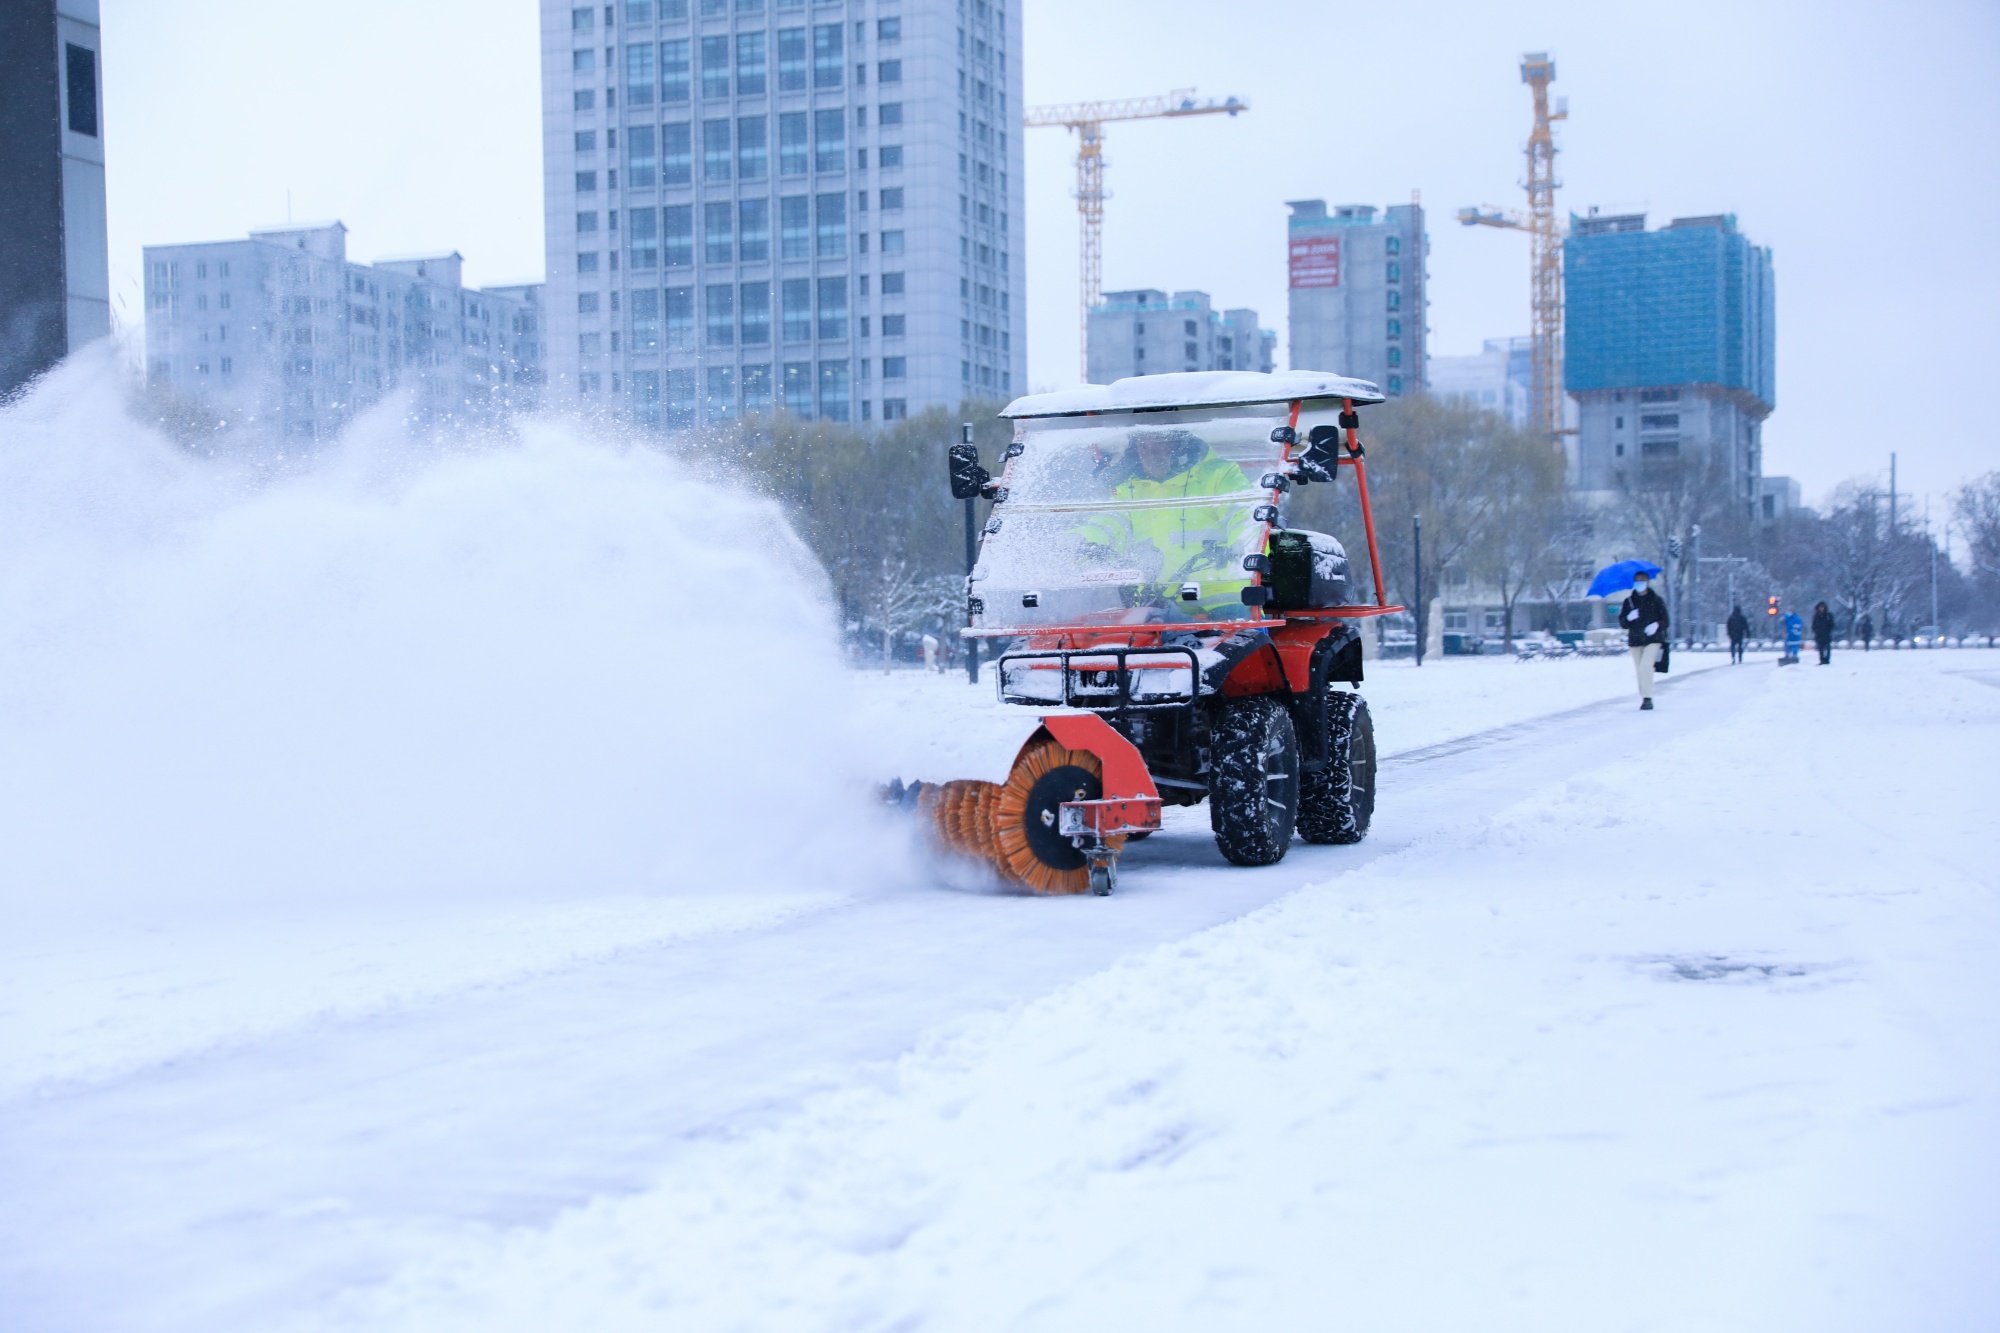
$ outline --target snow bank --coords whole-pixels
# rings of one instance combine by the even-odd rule
[[[1709,708],[1714,720],[1390,858],[928,1044],[883,1073],[728,1141],[690,1144],[653,1191],[577,1208],[549,1227],[470,1231],[315,1325],[396,1329],[1251,1328],[1634,1330],[1984,1328],[2000,1300],[1989,1257],[2000,1234],[2000,1085],[1994,1035],[2000,880],[1984,791],[1966,779],[1988,767],[2000,696],[1946,659],[1850,657],[1836,669],[1740,667],[1707,693],[1675,690],[1663,709]],[[1667,714],[1634,714],[1616,724],[1638,737]],[[1895,756],[1859,781],[1854,755]]]
[[[691,477],[662,456],[543,419],[507,435],[416,438],[387,406],[316,458],[198,459],[127,415],[124,382],[107,352],[77,357],[0,415],[0,912],[7,921],[0,1029],[9,1053],[1,1089],[401,994],[495,979],[579,955],[772,917],[895,874],[897,847],[861,833],[867,816],[836,725],[841,672],[818,569],[768,503]],[[397,945],[454,934],[488,941],[398,968]]]

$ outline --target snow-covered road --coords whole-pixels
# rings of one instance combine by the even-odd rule
[[[1364,1328],[1831,1328],[1872,1328],[1887,1310],[1923,1312],[1902,1326],[1971,1329],[1994,1314],[1996,1148],[1996,826],[1971,778],[1992,763],[2000,706],[1981,655],[1901,655],[1811,669],[1679,671],[1657,714],[1639,715],[1606,664],[1457,663],[1377,674],[1388,761],[1375,833],[1359,848],[1305,848],[1263,872],[1222,867],[1197,809],[1130,851],[1117,898],[1037,901],[917,876],[870,894],[814,891],[675,931],[635,910],[580,927],[591,947],[393,992],[377,1004],[223,1036],[160,1062],[117,1061],[14,1088],[0,1108],[0,1300],[10,1328],[67,1329],[469,1328],[1318,1327],[1343,1308]],[[930,681],[905,738],[988,725],[993,709]],[[108,956],[43,951],[43,983],[59,990]],[[351,945],[347,976],[395,966],[380,941]],[[888,708],[903,679],[866,685]],[[226,968],[180,989],[229,987]],[[446,941],[448,922],[399,937]]]

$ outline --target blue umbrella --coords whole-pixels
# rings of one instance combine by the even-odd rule
[[[1637,575],[1642,573],[1650,578],[1656,577],[1662,572],[1660,566],[1639,560],[1625,560],[1613,564],[1600,571],[1595,577],[1586,596],[1601,596],[1630,590]]]

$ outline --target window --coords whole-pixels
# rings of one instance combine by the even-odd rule
[[[1390,375],[1389,380],[1388,391],[1392,394],[1400,394],[1402,391],[1402,381],[1400,375]]]
[[[857,190],[855,196],[855,210],[857,214],[865,214],[868,210],[869,196],[867,190]],[[865,242],[863,252],[865,254]]]
[[[739,118],[737,125],[738,154],[737,163],[739,178],[746,181],[763,180],[768,176],[768,152],[767,117],[759,115]]]
[[[906,358],[902,356],[884,356],[882,360],[882,379],[887,380],[900,380],[906,378]]]
[[[803,91],[807,87],[805,30],[801,28],[777,30],[777,58],[778,86],[780,91]]]
[[[1386,278],[1390,282],[1399,282],[1401,279],[1400,264],[1395,262],[1391,262],[1387,264]]]
[[[691,128],[687,122],[663,125],[661,131],[660,173],[662,184],[669,186],[690,184],[692,179]]]
[[[579,130],[574,133],[574,150],[579,153],[595,152],[597,146],[595,130]]]
[[[686,103],[690,97],[690,43],[688,39],[660,42],[660,100],[663,104]]]
[[[884,188],[880,194],[880,208],[886,211],[901,210],[904,206],[904,189],[900,187]],[[885,250],[888,245],[885,238]]]
[[[680,369],[667,372],[667,422],[670,427],[685,429],[694,425],[696,417],[696,372],[692,369]]]
[[[902,79],[902,60],[887,60],[878,63],[877,80],[879,84],[899,84]]]
[[[906,326],[906,315],[899,314],[885,314],[881,316],[882,333],[885,338],[905,336]]]
[[[900,41],[900,17],[895,17],[879,19],[877,25],[877,41],[883,43]]]
[[[595,233],[598,229],[598,214],[594,212],[578,212],[576,216],[576,230],[580,233]]]
[[[886,272],[881,275],[881,291],[883,295],[901,295],[905,293],[905,275],[901,272]]]
[[[813,83],[816,88],[836,88],[841,86],[843,69],[843,33],[841,23],[816,25],[813,29]]]
[[[706,262],[726,264],[733,261],[732,204],[726,200],[703,204],[703,256]]]
[[[882,168],[901,168],[903,164],[903,149],[901,145],[881,145],[878,150],[878,165]]]
[[[594,72],[595,68],[595,48],[583,48],[573,51],[573,72],[579,74]]]
[[[812,410],[811,362],[785,363],[783,367],[783,406],[788,413],[804,418],[810,418]]]
[[[850,402],[849,364],[844,360],[836,361],[823,361],[819,363],[819,414],[823,419],[839,422],[850,420]]]
[[[693,210],[692,205],[669,205],[661,209],[665,267],[683,267],[693,265]]]
[[[801,176],[808,173],[808,158],[807,115],[803,112],[780,113],[779,120],[780,173],[784,176]]]
[[[704,296],[706,319],[705,341],[709,347],[733,346],[735,335],[735,288],[732,283],[707,285]]]
[[[880,104],[878,108],[878,124],[885,127],[894,126],[900,126],[904,123],[903,116],[903,105],[899,102]]]
[[[781,258],[786,259],[804,259],[810,257],[810,230],[809,199],[803,195],[780,198]]]
[[[656,132],[653,126],[634,126],[627,131],[627,186],[636,189],[652,188],[656,179],[656,165],[655,152]]]
[[[746,365],[741,368],[741,390],[742,406],[745,411],[768,412],[771,404],[771,366],[767,363],[752,365]]]
[[[626,21],[627,25],[651,23],[652,19],[652,0],[626,0]]]
[[[843,193],[823,193],[814,197],[816,252],[819,257],[845,256],[846,252],[846,230],[845,197]]]
[[[882,402],[882,420],[887,421],[902,420],[907,418],[907,400],[898,398],[885,398]]]
[[[729,38],[725,35],[701,38],[702,96],[706,99],[728,98],[729,94],[730,70]]]
[[[1640,416],[1640,429],[1677,429],[1679,424],[1679,414],[1649,414]]]
[[[1399,310],[1401,303],[1401,293],[1397,291],[1392,290],[1387,293],[1387,308],[1390,310]]]
[[[599,355],[601,346],[601,335],[595,332],[579,334],[579,355],[587,357]]]
[[[766,281],[741,283],[740,301],[741,341],[744,346],[764,346],[769,344],[771,339],[771,284]]]
[[[770,259],[770,233],[769,200],[762,198],[743,199],[738,206],[738,239],[739,257],[744,262],[764,262]]]
[[[700,12],[702,17],[711,17],[726,16],[729,8],[728,0],[700,0]]]
[[[706,381],[705,413],[710,421],[735,416],[735,368],[728,366],[713,366],[706,369]]]
[[[766,33],[760,31],[739,33],[736,39],[736,72],[737,92],[739,96],[760,95],[767,91]]]
[[[572,31],[588,31],[593,30],[595,13],[594,7],[585,6],[572,8]]]
[[[630,253],[629,266],[636,270],[650,270],[658,266],[657,232],[658,218],[657,212],[652,206],[627,210],[626,234]]]
[[[821,172],[837,172],[843,170],[845,153],[845,119],[840,109],[824,109],[814,112],[815,170]]]
[[[573,110],[578,111],[592,111],[595,106],[595,89],[579,89],[573,93]]]
[[[1387,337],[1393,340],[1401,338],[1401,324],[1399,319],[1389,319],[1387,323]]]
[[[628,106],[651,106],[655,95],[654,50],[651,42],[627,46],[626,97]]]
[[[594,273],[598,271],[598,254],[594,252],[580,252],[577,256],[577,274]]]
[[[658,349],[660,332],[659,311],[659,290],[647,288],[632,291],[629,296],[631,324],[631,350],[635,352],[652,352]]]
[[[1639,392],[1639,401],[1643,403],[1654,403],[1677,402],[1679,398],[1679,389],[1644,389]]]
[[[593,171],[580,171],[575,174],[576,191],[580,193],[590,193],[595,192],[597,185],[597,173]]]
[[[667,349],[675,351],[686,351],[694,349],[694,289],[690,287],[667,288],[665,295]]]
[[[1393,346],[1387,349],[1387,364],[1392,367],[1399,367],[1402,363],[1402,348]]]
[[[708,181],[728,181],[731,174],[730,122],[724,119],[702,121],[703,161],[703,180]]]
[[[578,303],[577,308],[579,313],[598,313],[600,297],[598,293],[592,292],[580,292],[577,299]]]
[[[226,375],[231,373],[232,369],[232,357],[222,357],[220,360],[220,373]]]
[[[809,279],[784,279],[781,284],[782,334],[786,342],[806,342],[811,340],[811,283]]]
[[[846,338],[848,330],[848,286],[846,277],[825,277],[818,280],[818,335],[822,340]]]

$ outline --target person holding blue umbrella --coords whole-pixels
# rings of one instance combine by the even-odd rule
[[[1660,567],[1641,561],[1620,561],[1600,572],[1591,584],[1590,595],[1604,595],[1627,587],[1631,590],[1620,606],[1619,623],[1626,630],[1643,711],[1653,710],[1654,669],[1665,642],[1669,626],[1667,608],[1662,598],[1651,588],[1651,578],[1660,573]]]

